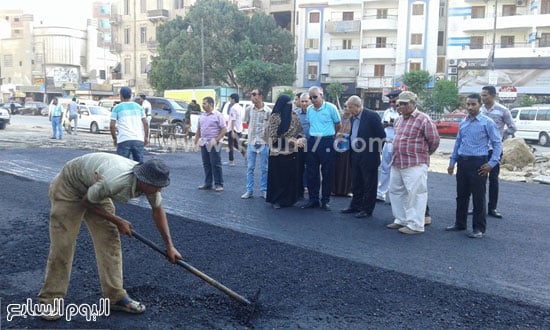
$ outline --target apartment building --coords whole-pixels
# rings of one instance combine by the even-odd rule
[[[494,85],[504,91],[513,90],[519,94],[549,95],[548,86],[550,79],[550,0],[449,0],[448,34],[448,47],[447,78],[457,82],[461,93],[479,92],[484,85]]]

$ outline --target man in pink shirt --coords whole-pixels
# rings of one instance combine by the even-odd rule
[[[396,229],[405,234],[418,234],[424,232],[426,206],[428,197],[427,184],[427,178],[430,155],[438,148],[440,139],[435,126],[430,117],[416,109],[417,95],[411,92],[405,91],[400,94],[398,100],[398,108],[401,115],[394,124],[395,130],[391,168],[389,194],[393,215],[395,219],[393,223],[386,226],[391,229]]]
[[[199,190],[211,190],[213,181],[217,192],[223,191],[223,177],[221,160],[220,156],[221,144],[226,133],[226,127],[223,115],[219,112],[214,110],[214,99],[211,97],[204,97],[202,105],[204,111],[199,118],[197,131],[195,137],[195,145],[200,146],[203,166],[205,177],[204,184],[198,187]]]

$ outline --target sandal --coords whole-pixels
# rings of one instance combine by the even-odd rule
[[[113,305],[111,305],[111,309],[114,310],[119,311],[123,311],[128,313],[137,314],[143,313],[145,310],[145,306],[139,302],[134,300],[128,296],[126,296]]]

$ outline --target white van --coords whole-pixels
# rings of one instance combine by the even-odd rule
[[[525,140],[532,140],[537,141],[540,145],[545,146],[550,145],[549,135],[550,137],[550,104],[548,105],[536,105],[529,107],[525,107],[515,108],[511,110],[511,114],[517,129],[515,136],[522,138]]]

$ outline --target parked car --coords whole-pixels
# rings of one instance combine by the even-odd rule
[[[80,109],[77,124],[77,129],[84,130],[97,134],[103,131],[110,131],[110,121],[111,113],[108,109],[99,106],[95,106],[79,105]],[[64,126],[68,128],[68,120],[67,116],[64,116],[66,125]],[[71,128],[73,128],[72,124],[75,122],[71,122]]]
[[[9,124],[10,124],[11,116],[11,115],[8,109],[2,108],[0,108],[0,129],[5,129],[6,125]]]
[[[40,115],[44,115],[43,111],[45,110],[47,116],[48,114],[48,105],[43,102],[35,101],[29,101],[25,103],[23,107],[19,109],[20,114],[27,115],[34,115],[38,116]]]
[[[456,136],[458,132],[460,122],[468,115],[463,113],[450,113],[442,115],[440,119],[438,119],[435,123],[437,130],[440,135],[451,135]]]
[[[151,119],[150,128],[156,130],[160,129],[160,126],[164,123],[174,124],[175,128],[174,132],[177,134],[185,134],[185,116],[187,108],[185,103],[179,103],[175,100],[161,97],[147,97],[147,99],[151,104]]]
[[[511,114],[516,126],[515,136],[522,138],[525,140],[530,140],[537,141],[539,145],[544,146],[550,145],[550,105],[546,104],[547,105],[534,105],[530,107],[525,107],[515,108],[511,110]]]

